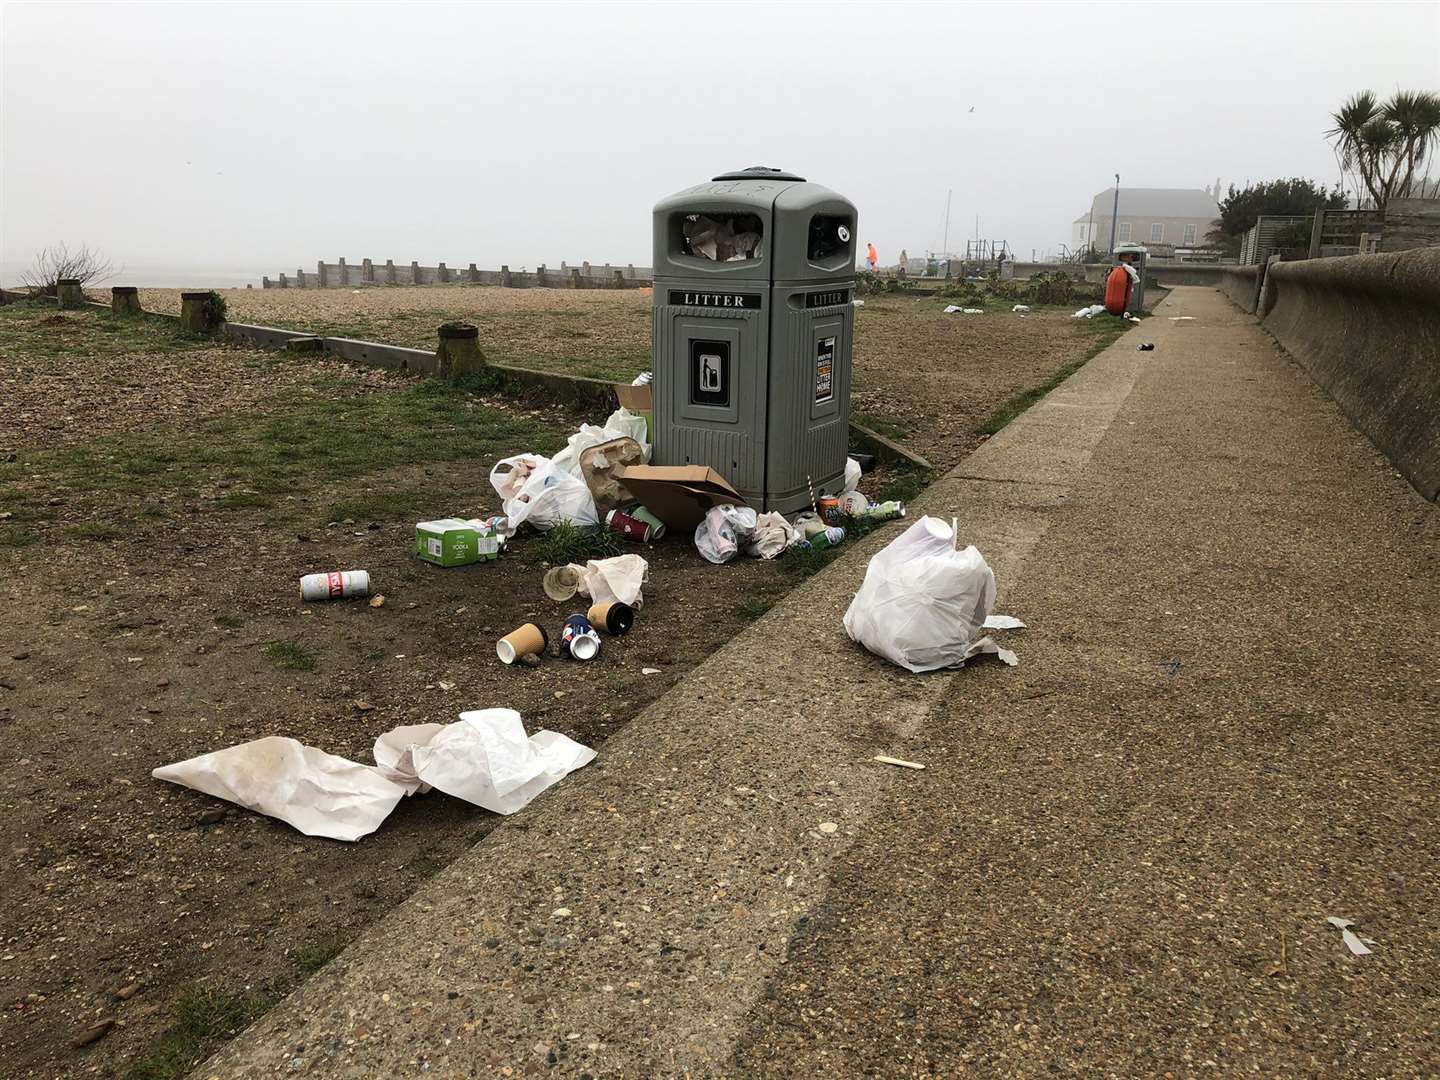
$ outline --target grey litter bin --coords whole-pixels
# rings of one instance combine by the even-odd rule
[[[654,209],[653,382],[655,463],[663,465],[706,465],[722,475],[756,508],[791,513],[810,503],[809,488],[832,493],[841,487],[847,452],[854,310],[856,207],[835,192],[790,173],[759,167],[725,174],[661,200]]]
[[[1132,290],[1129,302],[1129,310],[1141,313],[1144,309],[1144,300],[1146,271],[1148,260],[1148,250],[1139,244],[1120,244],[1115,247],[1113,254],[1117,263],[1121,262],[1121,255],[1133,255],[1131,262],[1138,272],[1139,280]]]

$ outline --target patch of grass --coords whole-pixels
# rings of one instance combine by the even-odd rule
[[[902,464],[897,466],[891,477],[875,498],[876,502],[898,501],[907,504],[914,500],[930,483],[932,478],[931,471],[906,464]]]
[[[0,307],[0,327],[8,343],[18,351],[47,355],[82,354],[106,356],[137,352],[182,352],[204,347],[212,343],[196,340],[180,331],[178,321],[154,316],[125,317],[97,308],[59,311],[55,304],[37,301],[22,301]]]
[[[78,448],[27,454],[26,468],[75,491],[103,491],[130,497],[193,486],[201,473],[250,491],[236,491],[215,503],[221,510],[271,506],[270,495],[423,462],[481,461],[521,450],[550,453],[565,441],[557,426],[539,417],[518,415],[481,404],[463,389],[438,379],[425,379],[386,392],[358,394],[330,401],[296,391],[282,398],[276,415],[221,417],[184,432],[149,431],[123,435]]]
[[[1089,320],[1075,320],[1087,324],[1081,329],[1092,334],[1094,339],[1086,349],[1082,357],[1065,365],[1041,385],[1033,387],[1014,396],[974,431],[978,434],[995,435],[1022,413],[1057,387],[1126,332],[1133,324],[1117,318],[1098,316]]]
[[[735,605],[734,611],[737,616],[749,620],[759,619],[771,609],[775,602],[773,598],[762,595],[753,595],[744,598]]]
[[[908,436],[909,432],[904,426],[873,414],[852,411],[851,416],[852,421],[860,424],[890,439],[902,440]]]
[[[366,493],[328,505],[324,511],[326,521],[342,521],[349,519],[358,522],[393,520],[415,520],[417,514],[430,512],[433,517],[445,516],[433,510],[439,500],[443,500],[445,493],[411,486],[404,486]]]
[[[214,617],[213,622],[219,627],[232,630],[240,628],[244,623],[244,619],[238,616],[232,615],[222,614]]]
[[[0,547],[20,548],[38,542],[41,538],[37,533],[16,525],[0,526]]]
[[[567,521],[562,521],[543,534],[534,544],[534,551],[543,561],[555,566],[571,563],[583,563],[588,560],[604,558],[619,554],[623,548],[619,534],[603,526],[577,526]]]
[[[100,542],[112,541],[120,538],[124,535],[124,531],[112,522],[87,521],[67,529],[65,534],[73,539]]]
[[[123,1074],[124,1080],[177,1080],[187,1074],[208,1052],[215,1042],[232,1038],[273,1006],[279,998],[278,994],[267,991],[248,991],[230,994],[194,987],[184,992],[174,1006],[172,1025],[149,1055],[134,1064]]]
[[[296,966],[303,976],[308,977],[321,969],[343,950],[350,943],[350,938],[344,935],[333,934],[317,940],[296,950],[293,956]]]
[[[227,493],[216,501],[217,507],[226,510],[261,508],[272,505],[272,501],[268,496],[252,491],[237,492]]]
[[[266,645],[265,654],[273,660],[278,668],[284,670],[309,672],[315,670],[317,661],[314,655],[293,642],[285,641],[277,641]]]

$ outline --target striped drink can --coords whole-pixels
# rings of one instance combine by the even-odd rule
[[[370,580],[368,571],[360,570],[320,573],[302,576],[300,583],[302,599],[306,601],[319,601],[370,595]]]

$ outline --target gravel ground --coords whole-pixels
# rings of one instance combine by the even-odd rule
[[[1440,511],[1419,498],[1295,365],[1213,291],[1179,289],[1168,311],[1198,316],[1165,334],[1118,417],[1005,601],[1005,610],[1027,620],[1019,669],[979,668],[960,699],[934,711],[901,756],[923,762],[884,827],[866,829],[833,876],[829,900],[791,941],[788,961],[755,1011],[730,1075],[1434,1076],[1440,1070],[1436,861]],[[1354,957],[1326,916],[1351,918],[1375,951]]]

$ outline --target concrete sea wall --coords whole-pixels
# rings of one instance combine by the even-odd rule
[[[1271,263],[1265,270],[1259,313],[1266,328],[1426,499],[1435,500],[1440,491],[1440,246],[1402,252]],[[1222,286],[1242,308],[1249,308]]]

